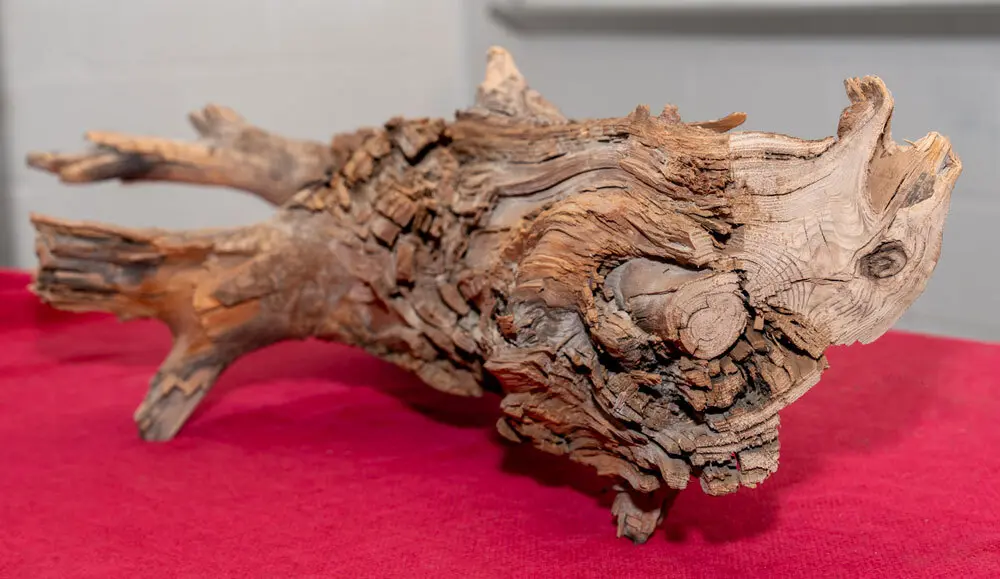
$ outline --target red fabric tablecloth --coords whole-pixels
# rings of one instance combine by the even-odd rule
[[[663,529],[642,547],[615,538],[602,479],[563,460],[502,443],[494,431],[498,399],[466,400],[438,394],[396,368],[348,348],[311,342],[282,344],[254,354],[231,368],[175,441],[154,445],[138,440],[130,417],[170,342],[166,329],[151,321],[120,324],[106,316],[64,314],[39,305],[24,289],[27,276],[0,273],[0,577],[487,577],[1000,577],[1000,346],[894,333],[873,344],[832,350],[831,368],[818,386],[782,414],[782,467],[763,486],[718,499],[702,494],[696,483],[680,496]]]

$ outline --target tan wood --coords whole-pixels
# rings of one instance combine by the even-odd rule
[[[142,436],[150,441],[171,439],[227,366],[246,353],[277,341],[312,337],[355,345],[410,370],[431,387],[465,397],[493,390],[503,395],[498,430],[506,437],[593,467],[624,485],[614,507],[620,534],[644,542],[664,514],[663,503],[696,476],[705,492],[716,496],[762,483],[778,466],[778,412],[814,386],[827,364],[823,351],[831,345],[874,340],[891,326],[922,291],[938,260],[946,211],[961,166],[947,139],[934,133],[906,146],[894,143],[888,130],[894,100],[875,76],[846,80],[848,102],[833,138],[811,141],[762,132],[730,132],[746,118],[738,112],[714,121],[683,122],[674,106],[655,116],[643,106],[622,118],[569,120],[528,85],[505,50],[493,48],[475,104],[452,119],[392,119],[384,125],[337,136],[328,144],[289,140],[260,130],[226,108],[211,106],[191,116],[202,139],[193,143],[92,132],[93,150],[80,154],[33,153],[28,162],[69,182],[158,180],[226,186],[245,190],[280,206],[272,220],[244,228],[180,233],[34,217],[40,266],[33,287],[38,297],[60,309],[111,311],[124,318],[154,317],[168,324],[176,341],[135,416]]]

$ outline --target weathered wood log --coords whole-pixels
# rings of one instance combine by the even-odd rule
[[[211,106],[191,117],[203,140],[192,143],[91,132],[94,149],[82,154],[32,154],[28,162],[69,182],[161,180],[226,186],[249,191],[281,207],[271,221],[243,228],[185,233],[117,227],[34,216],[40,265],[33,287],[39,298],[61,309],[111,311],[123,318],[156,317],[170,326],[176,341],[135,416],[143,439],[164,441],[173,437],[222,371],[242,354],[281,340],[312,337],[352,344],[406,368],[433,388],[470,397],[491,389],[503,395],[498,431],[507,438],[593,467],[623,485],[613,507],[620,534],[644,542],[664,515],[664,502],[696,476],[705,492],[717,496],[762,483],[778,467],[778,412],[815,385],[827,364],[823,351],[830,345],[872,341],[886,331],[922,291],[936,264],[951,190],[962,169],[946,138],[934,133],[903,147],[893,142],[888,126],[894,103],[882,81],[872,76],[845,81],[850,103],[840,118],[836,137],[811,141],[762,132],[729,132],[746,118],[738,113],[710,122],[682,122],[673,106],[654,116],[643,105],[622,119],[570,120],[528,86],[505,50],[493,48],[475,105],[452,120],[395,118],[384,125],[334,137],[330,145],[295,141],[264,133],[227,109]]]

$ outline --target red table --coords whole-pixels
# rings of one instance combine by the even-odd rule
[[[497,399],[467,400],[440,395],[398,369],[349,348],[311,342],[282,344],[254,354],[232,367],[174,442],[153,445],[138,440],[130,417],[170,342],[166,330],[154,322],[119,323],[102,315],[72,315],[49,310],[24,290],[27,275],[0,273],[0,577],[505,577],[991,577],[1000,576],[1000,346],[893,333],[872,345],[833,349],[830,369],[818,386],[782,414],[782,467],[763,487],[720,498],[706,497],[694,483],[678,500],[664,528],[643,547],[615,538],[603,480],[560,459],[503,443],[494,432]]]

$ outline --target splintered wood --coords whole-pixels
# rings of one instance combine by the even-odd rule
[[[720,495],[762,483],[778,467],[778,412],[815,385],[827,364],[823,351],[830,345],[872,341],[886,331],[923,290],[937,261],[952,188],[962,169],[946,138],[934,133],[904,147],[893,142],[888,126],[894,103],[881,79],[869,77],[846,80],[848,102],[834,137],[813,141],[762,132],[729,132],[746,118],[738,112],[714,121],[683,122],[673,106],[654,116],[645,106],[622,118],[572,120],[528,86],[506,51],[494,47],[475,104],[453,120],[392,118],[385,125],[336,136],[329,145],[285,139],[252,126],[233,111],[212,105],[190,117],[202,138],[196,143],[92,132],[93,150],[80,154],[32,154],[28,162],[69,182],[157,180],[227,186],[251,192],[280,207],[272,220],[251,227],[181,233],[120,227],[34,216],[40,265],[33,288],[41,299],[61,309],[112,311],[123,318],[154,317],[169,325],[175,343],[135,416],[141,435],[150,441],[172,438],[223,370],[241,355],[277,341],[312,337],[355,345],[411,371],[431,387],[465,397],[493,391],[503,395],[498,430],[506,437],[593,467],[621,484],[614,506],[619,535],[645,542],[665,513],[665,504],[695,476],[706,493]]]

